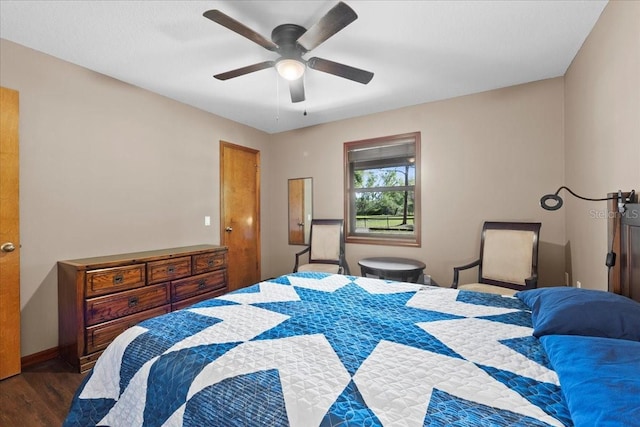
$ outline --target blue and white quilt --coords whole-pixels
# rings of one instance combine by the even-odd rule
[[[350,276],[306,272],[283,276],[143,322],[120,335],[105,351],[75,396],[64,426],[296,426],[553,426],[572,425],[556,374],[552,369],[538,340],[532,336],[531,312],[516,298]]]

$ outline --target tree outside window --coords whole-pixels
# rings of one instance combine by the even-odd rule
[[[420,246],[419,220],[420,132],[413,133],[345,143],[345,222],[347,226],[347,243],[363,243]]]

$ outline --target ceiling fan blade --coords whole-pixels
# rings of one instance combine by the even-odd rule
[[[289,82],[290,93],[292,102],[295,103],[300,102],[305,100],[304,81],[303,77],[301,77],[296,80],[293,80]]]
[[[276,51],[278,47],[275,43],[239,22],[216,9],[204,12],[203,16],[233,31],[246,38],[271,51]]]
[[[262,70],[268,68],[275,66],[275,61],[266,61],[263,62],[240,68],[223,73],[215,75],[213,76],[219,80],[226,80],[244,75],[250,73]]]
[[[374,73],[353,67],[339,63],[316,57],[313,57],[307,61],[307,65],[309,68],[338,76],[364,84],[369,83],[373,77]]]
[[[358,18],[357,14],[349,6],[342,2],[340,2],[335,6],[316,23],[301,36],[297,40],[298,44],[308,51],[313,49],[344,28]]]

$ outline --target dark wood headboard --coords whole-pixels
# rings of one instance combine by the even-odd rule
[[[609,231],[610,240],[613,244],[611,250],[616,253],[616,263],[609,271],[609,291],[626,296],[640,302],[640,203],[628,203],[624,214],[617,213],[617,202],[611,200],[608,207]]]
[[[621,250],[620,254],[621,274],[621,294],[640,302],[640,204],[627,204],[627,210],[621,219]]]

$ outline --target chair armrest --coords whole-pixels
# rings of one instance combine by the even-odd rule
[[[525,279],[526,287],[526,289],[532,289],[537,288],[537,281],[538,279],[537,274],[535,274],[530,277]]]
[[[306,248],[299,252],[295,254],[295,263],[293,271],[294,273],[298,271],[299,264],[299,260],[300,256],[310,251],[310,246],[307,246]]]
[[[345,257],[343,256],[341,259],[342,267],[341,265],[342,272],[339,273],[341,274],[350,275],[350,269]]]
[[[479,259],[467,264],[462,266],[454,267],[454,273],[453,282],[451,286],[453,288],[457,288],[459,279],[459,271],[464,270],[475,267],[480,265],[480,259]]]

